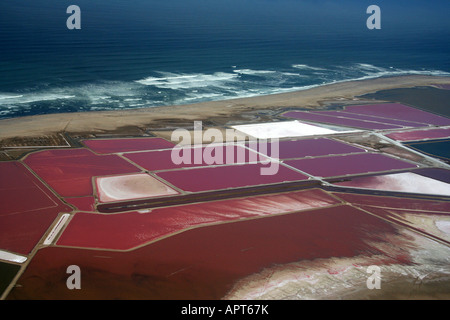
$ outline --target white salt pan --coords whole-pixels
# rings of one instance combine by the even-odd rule
[[[338,131],[313,125],[300,122],[296,120],[294,121],[273,122],[267,123],[263,123],[239,125],[231,127],[245,134],[253,137],[259,139],[283,138],[288,137],[296,137],[320,135],[325,135],[348,132],[352,132],[355,130],[349,131]]]
[[[150,175],[142,173],[143,174],[133,174],[116,176],[102,177],[96,178],[96,183],[98,195],[100,202],[106,202],[126,200],[168,195],[177,194],[179,193]]]

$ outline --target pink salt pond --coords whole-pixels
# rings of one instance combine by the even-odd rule
[[[231,165],[215,167],[206,167],[166,171],[157,173],[158,176],[173,185],[187,192],[198,192],[245,187],[251,187],[259,185],[265,185],[307,180],[310,178],[305,175],[278,164],[279,163],[265,165],[260,163],[253,163],[255,164]]]
[[[285,117],[293,118],[306,121],[311,121],[315,122],[342,126],[354,128],[365,129],[377,130],[392,129],[397,129],[402,127],[400,126],[391,124],[387,124],[379,122],[361,120],[357,119],[346,118],[333,116],[316,112],[317,113],[302,111],[291,111],[284,114]]]
[[[285,117],[314,122],[330,124],[363,129],[377,130],[392,129],[398,129],[404,127],[423,127],[431,125],[446,126],[450,125],[450,119],[425,111],[398,103],[385,103],[381,104],[361,105],[346,106],[344,110],[312,111],[307,111],[297,110],[287,112],[283,114]]]
[[[87,149],[69,149],[67,150],[46,150],[30,154],[24,161],[32,170],[60,195],[64,197],[77,197],[92,196],[92,178],[96,176],[102,176],[141,172],[141,170],[126,160],[116,155],[105,155],[99,156]]]
[[[172,148],[175,144],[162,138],[149,137],[151,138],[140,138],[118,139],[106,139],[84,140],[83,143],[89,148],[93,151],[99,154],[105,154],[125,152],[139,151],[146,150],[155,150]]]
[[[358,153],[364,153],[366,150],[341,142],[325,138],[319,138],[317,139],[286,140],[268,143],[267,147],[263,148],[253,143],[249,143],[249,148],[259,149],[258,151],[274,158],[285,159],[290,159],[319,156]],[[274,147],[278,146],[278,152],[274,152]]]
[[[315,176],[322,177],[344,176],[345,175],[369,173],[412,168],[416,168],[416,165],[394,158],[382,154],[372,153],[363,153],[359,154],[354,154],[333,156],[309,159],[289,160],[283,163]]]
[[[179,193],[150,175],[143,173],[138,174],[132,174],[115,176],[97,177],[95,180],[98,196],[100,202],[111,202],[154,197],[159,196],[174,195]]]
[[[267,161],[267,158],[257,153],[242,146],[236,145],[213,145],[204,147],[192,147],[188,146],[182,147],[174,147],[174,149],[150,151],[146,152],[128,153],[123,156],[149,171],[183,168],[188,167],[199,167],[213,165],[233,164],[242,163],[247,163],[261,161]]]

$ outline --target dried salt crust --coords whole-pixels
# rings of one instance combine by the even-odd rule
[[[150,175],[143,173],[135,174],[101,177],[97,177],[95,181],[100,202],[109,202],[145,198],[178,194],[177,191],[169,187]]]
[[[353,130],[339,131],[317,126],[300,122],[296,120],[294,121],[290,121],[276,122],[251,124],[232,126],[232,128],[257,139],[271,139],[291,137],[298,137],[320,135],[325,135],[341,133],[356,132],[360,130]]]

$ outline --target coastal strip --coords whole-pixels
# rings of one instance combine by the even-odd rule
[[[156,107],[126,110],[89,112],[82,112],[40,115],[6,119],[0,120],[0,139],[4,139],[18,136],[25,137],[43,135],[64,132],[72,133],[89,132],[99,133],[129,126],[134,126],[151,128],[166,127],[167,123],[173,124],[191,122],[195,120],[220,119],[227,122],[244,112],[285,108],[316,108],[330,101],[340,102],[352,100],[361,95],[394,88],[409,88],[418,86],[441,85],[450,85],[450,77],[414,75],[410,76],[390,77],[334,83],[303,90],[292,92],[245,98],[205,102],[187,105],[183,105]]]

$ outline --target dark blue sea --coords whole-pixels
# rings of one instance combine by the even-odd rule
[[[358,0],[164,0],[33,0],[0,0],[0,118],[52,113],[125,109],[175,105],[294,91],[336,82],[412,74],[450,76],[450,1]],[[70,4],[80,7],[80,29],[67,29],[66,22],[70,15],[65,11]],[[365,11],[372,4],[379,5],[381,29],[367,29],[366,22],[371,15]]]

